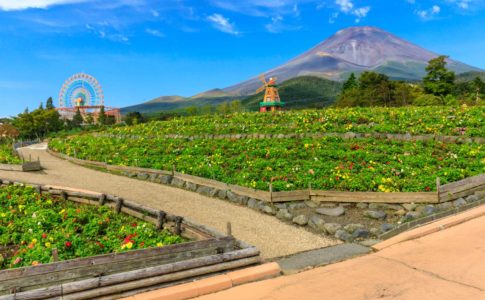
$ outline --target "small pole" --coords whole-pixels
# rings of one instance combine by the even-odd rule
[[[270,192],[270,201],[273,206],[273,191],[272,182],[270,182],[269,190]]]
[[[181,227],[183,219],[182,217],[178,216],[175,219],[175,223],[176,225],[175,230],[175,234],[180,235],[182,233],[182,229]]]
[[[58,250],[55,248],[53,249],[52,250],[53,261],[55,262],[59,261],[58,254]]]
[[[232,236],[232,227],[231,222],[227,222],[226,226],[227,230],[227,236]]]
[[[67,195],[66,191],[61,191],[61,196],[63,200],[67,200],[68,199],[68,195]]]
[[[174,163],[172,170],[172,176],[175,176],[176,168],[175,164]]]
[[[33,155],[29,154],[29,162],[33,161],[32,160],[32,156]]]
[[[158,230],[162,230],[165,222],[166,217],[166,213],[165,212],[160,210],[157,214],[157,228]]]
[[[101,194],[99,197],[99,205],[102,206],[105,204],[106,200],[106,198],[107,198],[105,194]]]
[[[115,209],[116,213],[120,213],[123,205],[123,201],[125,201],[121,198],[117,198],[116,200],[116,204]]]
[[[440,202],[440,179],[438,176],[436,179],[436,188],[437,192],[438,202]]]

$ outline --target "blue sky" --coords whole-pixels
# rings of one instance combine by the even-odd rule
[[[28,107],[33,108],[52,95],[57,102],[60,87],[67,78],[77,72],[85,72],[96,77],[103,87],[107,105],[120,107],[145,101],[163,95],[177,95],[188,96],[217,87],[225,87],[249,78],[281,64],[317,44],[340,29],[351,26],[371,25],[379,27],[426,48],[472,65],[485,69],[485,0],[272,0],[109,0],[0,0],[0,116],[14,115]]]

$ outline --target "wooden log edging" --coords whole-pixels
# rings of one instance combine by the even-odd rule
[[[158,139],[182,139],[186,140],[209,139],[230,139],[234,140],[245,139],[262,139],[309,138],[338,137],[344,139],[376,138],[397,141],[437,141],[445,143],[470,143],[485,144],[485,138],[481,137],[457,136],[441,135],[427,134],[413,135],[409,133],[378,133],[374,132],[370,133],[340,132],[326,132],[310,133],[289,133],[282,133],[266,134],[254,133],[232,134],[203,134],[193,135],[167,134],[159,136],[143,136],[143,138]],[[142,137],[138,135],[125,135],[109,134],[93,133],[93,136],[105,138],[130,139],[138,139]]]
[[[453,183],[440,185],[437,177],[437,192],[394,192],[390,193],[374,192],[356,192],[334,191],[312,190],[310,186],[309,190],[274,192],[268,192],[225,183],[214,180],[177,172],[124,166],[113,166],[103,163],[77,159],[48,149],[49,153],[55,156],[83,166],[100,168],[106,171],[124,175],[129,174],[137,174],[135,178],[182,188],[205,195],[231,201],[243,205],[247,205],[249,198],[273,204],[282,202],[305,201],[347,203],[435,203],[451,201],[471,194],[475,191],[485,187],[485,174],[472,177]],[[206,187],[218,191],[207,192]]]
[[[17,293],[13,295],[0,296],[0,300],[13,299],[19,300],[23,299],[27,300],[32,299],[44,299],[54,297],[62,297],[62,299],[95,299],[99,297],[117,293],[161,284],[208,274],[256,264],[260,263],[259,251],[253,247],[245,249],[187,260],[173,263],[146,268],[133,270],[128,272],[109,275],[74,282],[70,282],[35,290]]]
[[[167,284],[212,273],[260,263],[259,251],[254,247],[189,220],[163,212],[167,222],[175,223],[171,230],[196,232],[204,240],[167,246],[160,248],[152,248],[56,262],[42,265],[0,271],[0,299],[40,299],[60,297],[64,299],[95,299],[101,296],[163,284]],[[61,197],[67,200],[96,205],[108,205],[114,208],[121,203],[123,212],[132,211],[157,217],[161,211],[146,207],[118,197],[99,193],[55,186],[30,184],[0,179],[0,186],[15,185],[29,186],[38,191]],[[156,223],[158,218],[152,218],[152,222]]]

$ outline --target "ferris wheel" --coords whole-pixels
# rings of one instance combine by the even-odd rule
[[[90,107],[97,106],[104,106],[104,95],[101,87],[98,81],[93,76],[83,73],[77,73],[66,80],[60,91],[59,98],[59,107],[62,108]]]

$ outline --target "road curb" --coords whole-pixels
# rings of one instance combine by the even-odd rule
[[[485,215],[485,204],[480,206],[472,209],[431,223],[414,229],[400,234],[394,237],[374,245],[372,247],[374,250],[379,251],[386,248],[399,243],[415,239],[455,226],[465,222]]]
[[[277,263],[266,263],[266,264],[235,271],[203,279],[189,283],[179,285],[139,294],[129,297],[123,299],[127,300],[183,300],[214,293],[231,288],[235,286],[260,280],[276,277],[281,274],[281,269]]]

